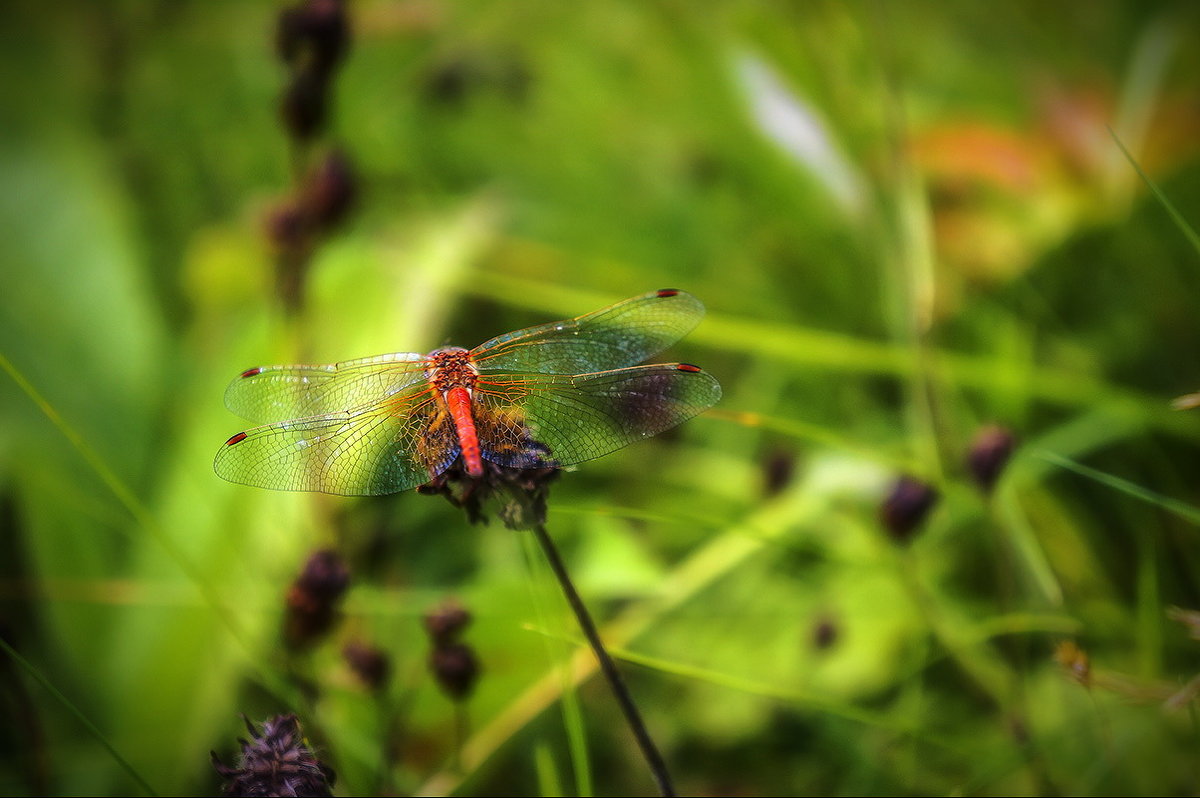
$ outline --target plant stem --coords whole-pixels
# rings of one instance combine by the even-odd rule
[[[605,649],[592,618],[576,590],[556,547],[543,524],[535,524],[532,528],[541,546],[567,600],[575,614],[581,629],[591,646],[599,664],[645,758],[662,796],[672,796],[676,794],[664,761],[651,738],[614,662]]]

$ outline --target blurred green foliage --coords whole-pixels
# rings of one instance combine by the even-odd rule
[[[637,794],[650,780],[543,564],[518,532],[470,526],[450,505],[417,495],[356,499],[265,492],[222,482],[211,471],[212,454],[240,424],[221,404],[225,384],[247,366],[463,345],[670,285],[702,297],[710,315],[674,352],[720,377],[726,399],[704,418],[566,474],[553,488],[550,524],[684,793],[1195,794],[1197,632],[1167,610],[1200,607],[1196,469],[1200,417],[1169,404],[1200,384],[1200,254],[1113,142],[1116,135],[1188,224],[1200,222],[1200,26],[1191,3],[556,3],[350,2],[351,51],[334,78],[329,131],[309,149],[290,145],[277,109],[286,74],[273,48],[278,4],[134,2],[6,3],[0,13],[0,356],[0,635],[160,793],[213,793],[212,748],[229,762],[242,722],[296,711],[319,754],[338,771],[338,793]],[[138,787],[121,764],[19,660],[4,656],[1,792],[123,794]],[[295,188],[302,162],[336,142],[354,165],[357,202],[347,222],[314,246],[300,314],[282,310],[266,219]],[[340,622],[324,642],[290,654],[279,636],[288,589],[313,549],[336,547],[352,572]],[[484,668],[462,718],[428,673],[422,614],[453,595],[475,615],[464,635]],[[901,544],[879,519],[890,485],[904,473],[936,487],[940,499]],[[990,495],[978,490],[964,461],[978,430],[995,423],[1019,442]],[[393,678],[377,692],[360,684],[340,652],[354,640],[386,652]],[[468,734],[456,760],[456,723]]]

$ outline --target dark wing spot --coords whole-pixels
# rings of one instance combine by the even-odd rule
[[[241,377],[244,378],[250,377],[259,374],[263,371],[263,367],[255,367],[242,372]]]
[[[236,434],[226,441],[224,445],[228,446],[236,444],[242,441],[248,437],[248,433],[244,431]]]
[[[680,363],[675,366],[677,370],[690,373],[699,373],[703,370],[699,367],[691,364],[684,363]]]
[[[656,292],[659,298],[666,298],[675,296],[679,293],[679,289],[661,289]]]

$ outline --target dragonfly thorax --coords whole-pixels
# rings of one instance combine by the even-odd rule
[[[452,388],[461,387],[473,391],[478,378],[478,368],[470,361],[469,351],[460,347],[446,347],[434,351],[429,356],[429,365],[426,371],[426,377],[430,384],[440,393],[444,394]]]

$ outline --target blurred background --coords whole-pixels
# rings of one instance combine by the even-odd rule
[[[500,332],[584,313],[659,287],[685,288],[707,303],[707,319],[663,358],[699,363],[723,382],[722,403],[674,431],[581,466],[553,484],[548,527],[615,653],[681,792],[696,794],[1194,794],[1198,787],[1200,420],[1186,395],[1200,389],[1200,35],[1192,3],[600,2],[319,1],[300,5],[185,2],[5,3],[0,16],[0,488],[0,789],[5,794],[215,793],[221,781],[208,752],[234,767],[244,723],[293,712],[342,794],[639,794],[653,784],[538,551],[523,532],[474,525],[442,499],[407,493],[367,500],[271,492],[225,483],[211,471],[214,452],[245,424],[222,406],[225,385],[247,367],[476,344]]]

